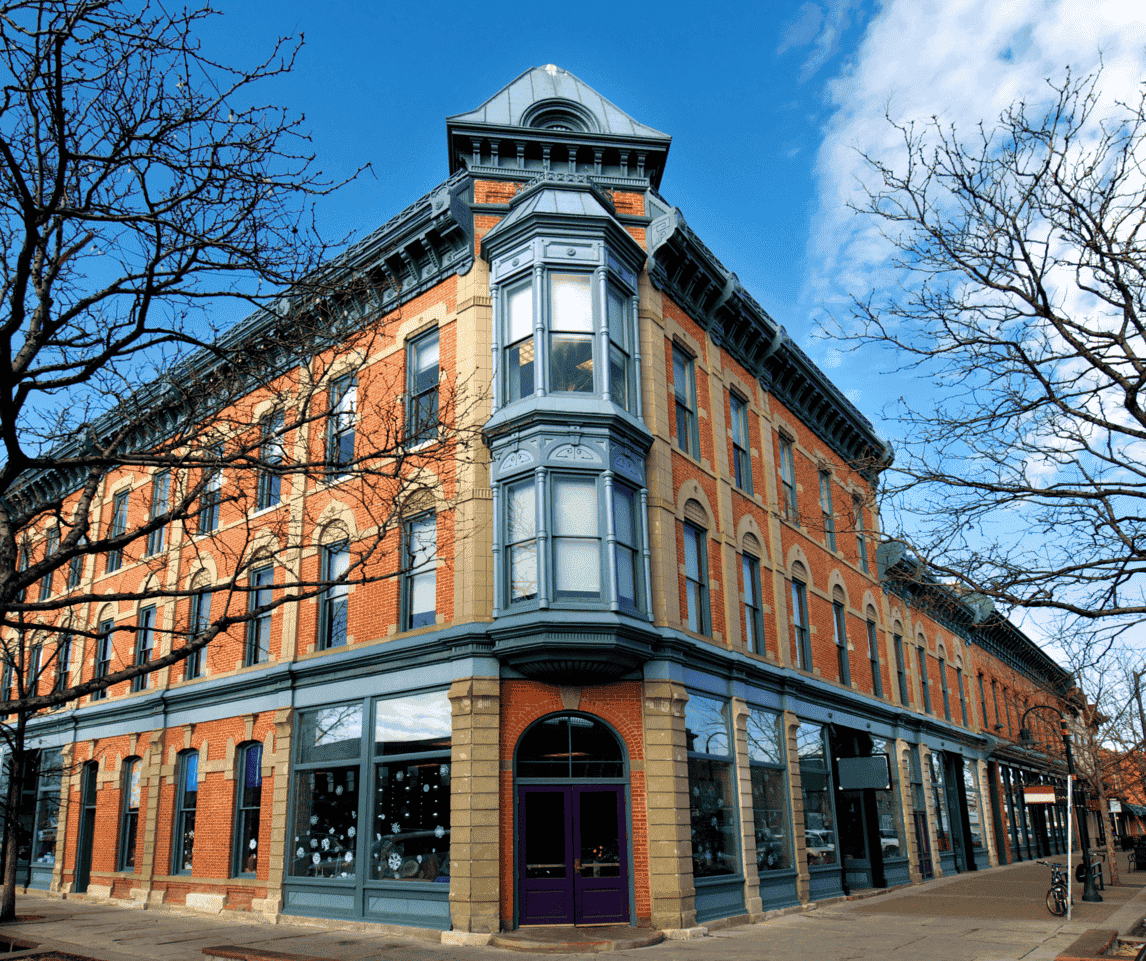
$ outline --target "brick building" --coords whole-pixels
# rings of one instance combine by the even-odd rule
[[[891,449],[659,194],[671,138],[636,121],[570,74],[551,66],[529,70],[473,111],[448,118],[449,178],[351,251],[355,269],[376,279],[385,333],[353,378],[330,369],[326,423],[287,439],[298,448],[371,444],[379,409],[431,410],[441,382],[481,384],[481,457],[442,471],[390,536],[413,560],[392,576],[285,607],[212,641],[201,664],[162,670],[132,691],[125,683],[37,721],[41,771],[64,769],[30,781],[24,846],[29,883],[71,895],[480,932],[538,923],[646,922],[672,929],[1064,850],[1063,810],[1024,806],[1021,785],[1062,778],[1052,711],[1033,712],[1034,748],[1018,741],[1027,707],[1063,707],[1069,676],[980,598],[957,595],[881,528],[873,493]],[[286,569],[320,581],[331,576],[366,525],[353,481],[260,487],[256,526],[267,561],[251,572],[254,598]],[[110,594],[156,572],[187,585],[219,576],[232,554],[226,513],[202,537],[174,535],[140,557],[87,565],[81,587]],[[91,640],[66,663],[74,680],[131,660],[162,626],[202,616],[193,597],[138,609],[117,601],[89,606],[88,624],[132,627],[125,642]],[[104,525],[142,504],[157,479],[125,470],[108,478],[99,509]],[[275,553],[274,523],[327,524],[319,549]],[[274,390],[249,397],[251,424],[274,416]]]

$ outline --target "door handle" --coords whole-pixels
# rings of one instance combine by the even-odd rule
[[[582,859],[578,858],[574,860],[574,869],[576,873],[580,873],[581,869],[581,860]]]

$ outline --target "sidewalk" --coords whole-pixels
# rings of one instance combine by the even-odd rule
[[[851,901],[827,903],[812,910],[760,923],[710,931],[709,937],[614,952],[651,961],[868,961],[1012,961],[1050,961],[1082,932],[1095,926],[1127,932],[1146,914],[1146,873],[1124,875],[1122,887],[1107,887],[1101,904],[1082,903],[1076,890],[1073,921],[1051,917],[1045,908],[1048,869],[1030,862],[960,875]],[[445,946],[434,941],[383,933],[350,932],[290,924],[269,925],[253,920],[213,917],[153,909],[145,911],[28,894],[17,901],[20,915],[41,915],[43,920],[20,922],[0,928],[1,935],[40,943],[40,952],[51,949],[105,961],[205,961],[205,946],[238,945],[332,961],[469,961],[520,958],[527,955],[498,948]]]

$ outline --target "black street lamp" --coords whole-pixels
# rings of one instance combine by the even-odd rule
[[[1080,840],[1083,854],[1084,886],[1082,900],[1088,902],[1100,902],[1104,900],[1097,890],[1093,871],[1091,867],[1089,831],[1087,821],[1086,796],[1085,785],[1080,785],[1079,792],[1082,797],[1082,816],[1079,821]],[[1066,716],[1058,709],[1048,704],[1037,704],[1025,710],[1020,722],[1020,741],[1025,745],[1033,745],[1034,739],[1030,730],[1024,725],[1028,714],[1041,709],[1050,710],[1058,715],[1068,771],[1072,778],[1076,778],[1076,774]]]

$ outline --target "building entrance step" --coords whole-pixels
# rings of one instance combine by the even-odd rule
[[[529,926],[496,934],[490,940],[490,946],[511,950],[536,953],[599,953],[645,947],[657,944],[665,939],[664,932],[654,928],[633,927],[628,925],[606,925],[579,927],[568,925],[552,926]]]

